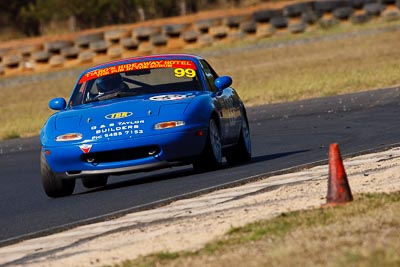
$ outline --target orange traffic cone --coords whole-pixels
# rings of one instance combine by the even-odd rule
[[[344,204],[353,200],[353,198],[347,178],[339,148],[338,143],[334,143],[330,145],[329,154],[329,172],[328,185],[327,202],[325,206],[333,206],[340,205]]]

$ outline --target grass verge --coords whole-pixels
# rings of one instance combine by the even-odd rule
[[[151,266],[247,266],[363,266],[400,266],[400,192],[390,194],[364,194],[355,196],[355,201],[344,206],[286,213],[270,220],[257,222],[238,228],[233,228],[220,239],[206,245],[202,249],[195,251],[171,252],[163,252],[139,258],[133,261],[126,261],[114,267]]]
[[[323,31],[317,28],[313,31],[297,37],[282,35],[275,38],[265,39],[261,42],[275,42],[276,45],[263,49],[256,49],[238,53],[213,57],[210,61],[220,73],[231,75],[234,79],[234,86],[248,105],[256,105],[268,103],[292,101],[308,98],[321,97],[399,85],[400,81],[400,65],[396,63],[399,52],[395,45],[400,41],[398,30],[378,32],[379,27],[357,26],[347,25]],[[334,35],[337,38],[320,38]],[[342,33],[346,37],[339,37]],[[348,35],[349,31],[355,34]],[[296,39],[300,42],[292,42]]]
[[[191,50],[186,52],[208,55],[211,51],[213,56],[207,58],[220,75],[229,75],[233,77],[235,87],[244,101],[249,106],[269,103],[290,101],[341,94],[371,89],[393,86],[400,84],[400,65],[398,61],[400,54],[398,47],[400,40],[400,21],[390,22],[384,22],[378,20],[361,26],[342,23],[328,30],[323,30],[318,27],[309,27],[305,33],[298,35],[292,35],[288,33],[278,33],[272,37],[236,43],[226,43],[222,42],[210,48]],[[41,128],[46,119],[52,112],[47,106],[48,101],[55,97],[63,97],[68,98],[74,83],[74,79],[64,77],[61,78],[7,86],[0,88],[0,104],[1,108],[0,117],[0,139],[8,139],[17,136],[25,137],[39,134]],[[230,50],[239,52],[225,53]],[[335,38],[326,38],[330,36],[335,36]]]
[[[6,88],[0,88],[0,104],[2,112],[0,112],[0,125],[3,125],[0,129],[0,139],[10,139],[19,137],[23,137],[39,135],[40,130],[49,115],[50,115],[54,112],[48,108],[48,102],[51,98],[58,97],[68,98],[75,81],[69,78],[62,78],[56,80],[32,82],[28,84],[20,84],[9,86]]]

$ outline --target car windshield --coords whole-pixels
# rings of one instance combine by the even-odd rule
[[[70,106],[74,106],[92,102],[108,100],[114,98],[152,94],[191,91],[197,91],[202,89],[198,76],[198,71],[194,68],[183,68],[164,67],[160,68],[142,69],[118,72],[112,74],[102,75],[97,73],[93,79],[92,77],[85,79],[82,77],[74,91],[69,104]]]

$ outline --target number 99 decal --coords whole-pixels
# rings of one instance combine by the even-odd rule
[[[196,74],[195,70],[191,69],[176,68],[174,71],[175,77],[176,77],[180,78],[185,76],[189,78],[193,78],[197,75]]]

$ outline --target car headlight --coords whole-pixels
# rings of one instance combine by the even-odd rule
[[[154,125],[154,129],[159,130],[164,129],[173,128],[186,125],[184,121],[167,121],[169,122],[164,122],[158,123]]]
[[[73,141],[81,140],[83,136],[82,135],[81,133],[68,133],[66,134],[62,134],[64,135],[57,136],[55,140],[58,142]]]

